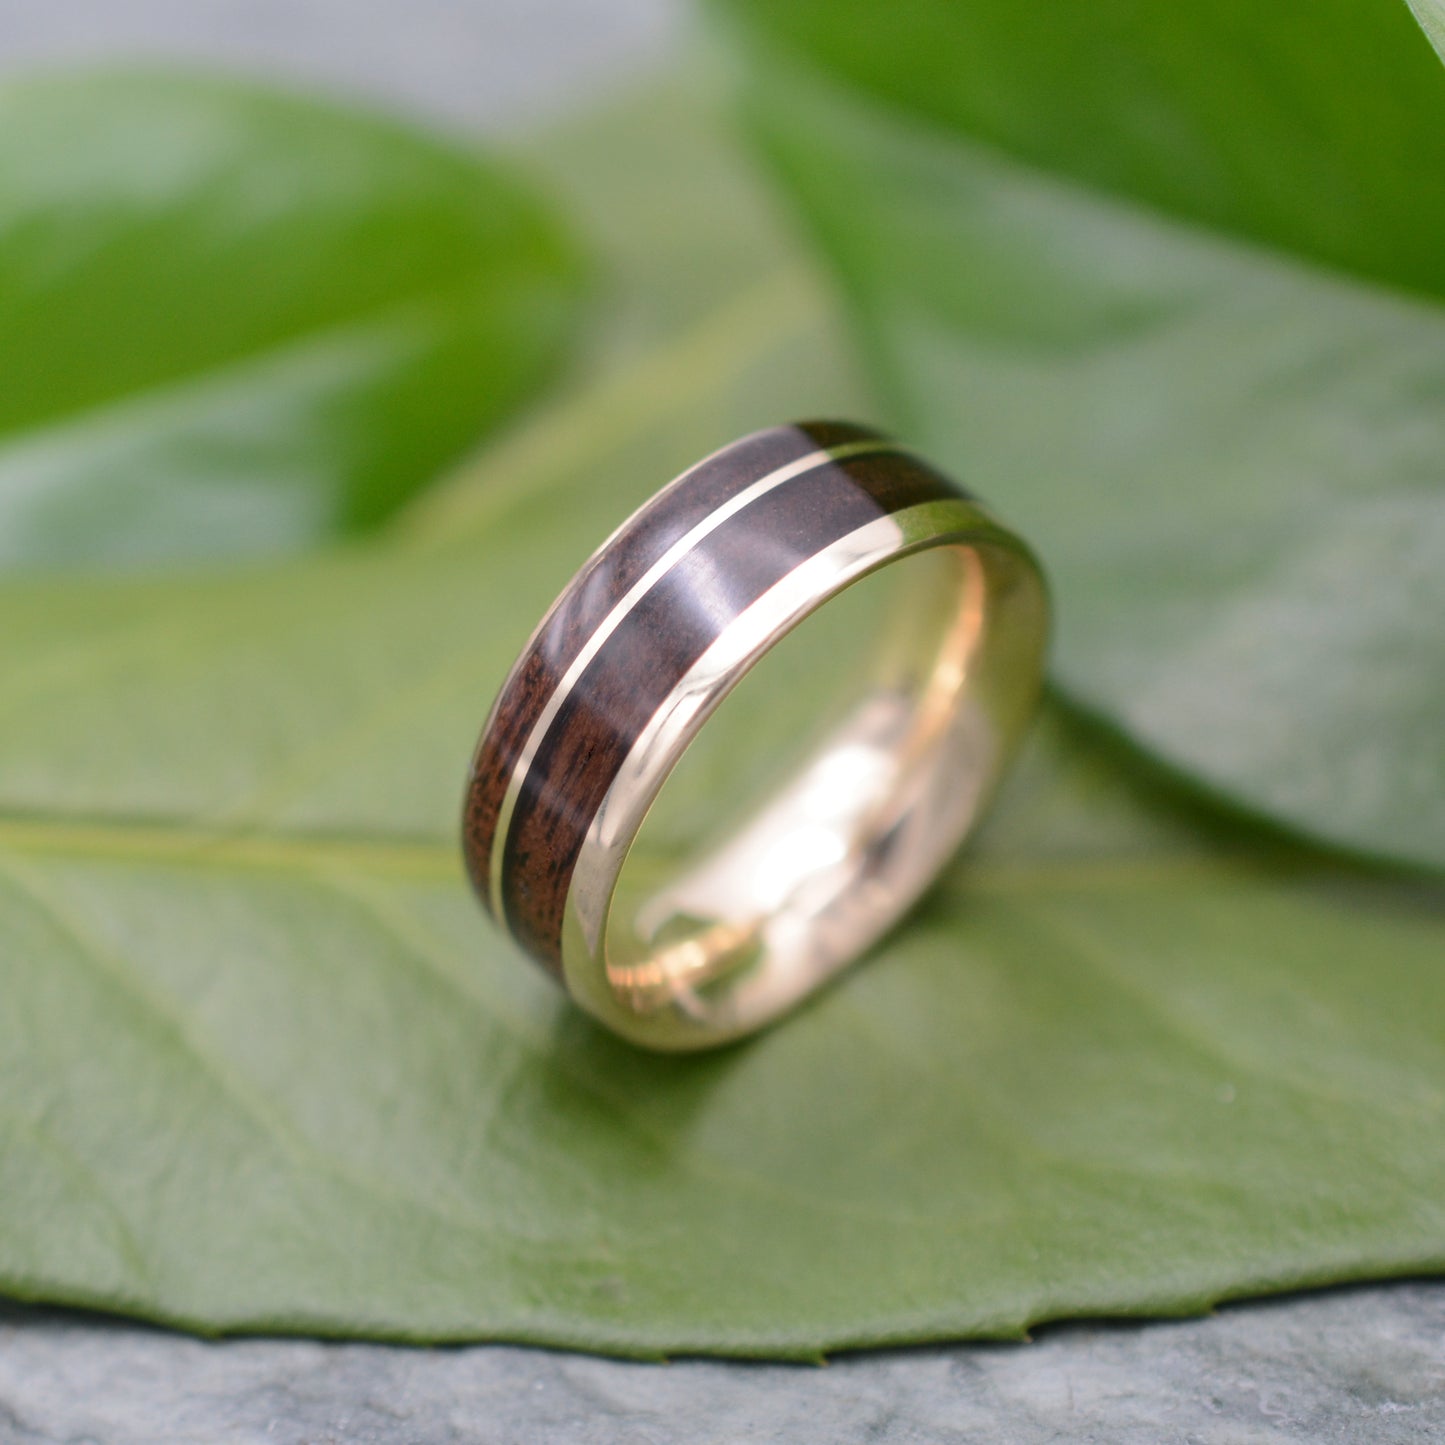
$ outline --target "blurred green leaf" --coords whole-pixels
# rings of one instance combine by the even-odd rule
[[[489,695],[536,615],[598,537],[669,473],[741,428],[848,397],[825,312],[695,111],[673,105],[591,120],[550,163],[603,237],[615,272],[646,276],[650,235],[622,223],[649,187],[627,158],[636,126],[656,131],[655,192],[737,262],[728,282],[687,291],[659,257],[659,287],[605,328],[606,375],[568,392],[377,541],[291,564],[203,579],[0,583],[0,1288],[12,1295],[119,1309],[201,1328],[532,1341],[640,1353],[694,1350],[807,1357],[832,1347],[969,1335],[1006,1336],[1058,1315],[1192,1311],[1236,1293],[1445,1267],[1445,925],[1424,892],[1319,858],[1203,814],[1118,746],[1053,716],[982,840],[910,923],[805,1013],[751,1044],[704,1058],[646,1057],[599,1033],[489,927],[463,881],[454,837],[462,776]],[[626,177],[572,164],[598,147]]]
[[[1445,0],[1407,0],[1424,29],[1442,58],[1445,59]]]
[[[1336,0],[1306,7],[1120,0],[1086,6],[908,1],[886,6],[723,0],[749,59],[748,105],[754,128],[839,276],[869,362],[897,426],[964,474],[1037,544],[1058,588],[1057,676],[1071,694],[1134,740],[1236,803],[1347,849],[1421,865],[1445,865],[1445,665],[1445,83],[1445,73],[1400,0]]]
[[[471,151],[390,119],[229,79],[146,72],[104,72],[8,82],[0,96],[0,567],[75,564],[131,565],[165,559],[274,552],[375,525],[529,396],[552,365],[577,311],[580,271],[570,243],[515,180]]]

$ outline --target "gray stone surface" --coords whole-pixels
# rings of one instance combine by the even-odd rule
[[[397,107],[465,126],[503,132],[585,102],[598,91],[659,63],[675,49],[686,18],[683,0],[0,0],[0,73],[53,64],[163,57],[222,65],[375,97]]]
[[[851,1442],[1106,1442],[1110,1445],[1263,1445],[1445,1441],[1445,1284],[1344,1291],[1234,1308],[1204,1322],[1054,1329],[1029,1346],[960,1347],[843,1358],[826,1369],[691,1362],[656,1367],[499,1346],[440,1351],[294,1341],[209,1342],[63,1314],[0,1308],[0,1444],[187,1445],[313,1445],[334,1441],[399,1445],[697,1442],[789,1441],[789,1445],[847,1445]],[[503,131],[578,103],[669,54],[685,26],[678,0],[60,0],[0,0],[0,72],[58,60],[168,55],[236,65],[367,94],[455,122]]]
[[[844,1356],[825,1368],[687,1361],[658,1366],[499,1346],[440,1350],[302,1341],[203,1342],[140,1327],[47,1313],[0,1312],[0,1445],[101,1442],[105,1445],[309,1445],[343,1441],[363,1445],[700,1445],[775,1440],[795,1445],[1106,1442],[1110,1445],[1418,1445],[1445,1440],[1445,1283],[1337,1291],[1236,1307],[1201,1321],[1058,1328],[1025,1345],[958,1347]]]

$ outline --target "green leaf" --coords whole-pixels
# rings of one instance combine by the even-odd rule
[[[1445,4],[1440,0],[1409,0],[1410,5],[1421,25],[1444,60],[1445,58]]]
[[[0,91],[0,566],[91,563],[126,566],[182,557],[273,552],[376,525],[520,403],[551,367],[576,311],[580,275],[573,249],[525,189],[469,150],[386,118],[229,79],[128,71],[25,79]]]
[[[1204,814],[1111,742],[1054,715],[974,855],[961,862],[910,924],[807,1011],[750,1044],[703,1058],[647,1057],[598,1032],[489,927],[463,882],[454,833],[462,776],[489,695],[536,615],[595,540],[666,475],[738,429],[848,394],[825,315],[693,113],[672,107],[589,121],[579,156],[611,135],[622,171],[638,124],[676,140],[680,171],[658,161],[656,183],[739,268],[699,307],[664,285],[607,330],[608,374],[572,391],[377,541],[303,562],[204,579],[0,583],[0,1242],[0,1289],[17,1296],[118,1309],[207,1330],[292,1330],[419,1339],[504,1338],[643,1354],[691,1351],[811,1357],[828,1348],[966,1335],[1007,1336],[1062,1314],[1190,1312],[1237,1293],[1445,1267],[1445,929],[1424,891],[1305,854]],[[604,258],[621,274],[644,274],[649,237],[614,214],[596,229],[629,249]],[[613,180],[581,166],[575,196],[602,213]]]
[[[1445,680],[1439,636],[1445,589],[1445,73],[1399,0],[1337,0],[1307,7],[1121,0],[1081,7],[911,1],[886,7],[731,2],[752,68],[747,100],[754,127],[841,280],[869,361],[898,427],[954,466],[1037,544],[1058,588],[1057,676],[1070,694],[1140,744],[1235,803],[1347,849],[1421,865],[1445,865]]]
[[[620,1351],[806,1355],[835,1347],[970,1335],[1007,1336],[1059,1315],[1193,1312],[1238,1293],[1445,1267],[1445,977],[1441,920],[1397,885],[1207,835],[1116,757],[1065,732],[1002,811],[996,843],[957,869],[912,924],[809,1011],[752,1045],[706,1059],[647,1058],[599,1034],[486,926],[457,869],[450,807],[495,648],[475,625],[555,554],[510,521],[479,557],[423,569],[374,560],[171,596],[204,622],[179,632],[157,592],[94,590],[87,607],[124,626],[132,681],[117,699],[135,730],[192,709],[185,772],[212,774],[217,792],[250,772],[279,784],[269,824],[238,835],[193,822],[10,820],[0,830],[0,945],[7,1005],[0,1017],[0,1286],[13,1295],[123,1310],[203,1329],[298,1330],[425,1339],[497,1337]],[[257,634],[283,611],[295,618],[262,698],[276,725],[270,766],[256,728],[228,723],[257,668]],[[392,661],[358,686],[363,635]],[[307,693],[354,701],[324,727]],[[82,688],[26,710],[36,719],[89,696]],[[436,800],[427,818],[398,800]]]

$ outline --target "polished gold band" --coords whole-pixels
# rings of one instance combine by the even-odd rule
[[[500,693],[478,747],[468,788],[463,838],[470,873],[489,909],[592,1015],[623,1036],[654,1049],[698,1049],[750,1033],[791,1008],[872,944],[930,884],[975,820],[1025,729],[1040,687],[1047,630],[1046,590],[1031,552],[968,496],[913,454],[877,433],[839,423],[803,423],[745,437],[686,472],[625,523],[585,565],[537,630]],[[792,648],[812,640],[811,617],[846,592],[871,600],[868,580],[884,573],[901,584],[862,617],[877,624],[875,646],[844,646],[855,679],[787,771],[724,832],[659,873],[638,861],[638,840],[661,792],[724,700],[744,730],[771,699],[729,695],[787,637]]]

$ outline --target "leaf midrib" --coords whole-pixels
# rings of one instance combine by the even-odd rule
[[[354,872],[422,883],[459,884],[464,880],[459,844],[433,837],[364,833],[267,833],[211,828],[182,819],[46,818],[32,815],[0,814],[0,850],[56,857],[154,865],[184,865],[243,872],[293,872],[314,875]],[[1087,888],[1098,886],[1149,887],[1173,881],[1303,875],[1320,872],[1319,865],[1303,857],[1269,854],[1242,848],[1215,852],[1030,859],[965,859],[958,871],[941,879],[941,887],[992,892]]]

